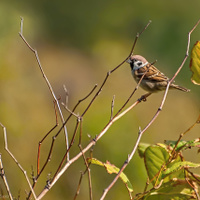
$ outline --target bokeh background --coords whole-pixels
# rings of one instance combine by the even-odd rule
[[[185,0],[153,1],[144,0],[138,1],[129,0],[73,1],[66,0],[54,1],[40,0],[30,1],[8,1],[2,0],[0,6],[0,121],[7,129],[9,147],[23,167],[27,170],[29,177],[31,177],[32,167],[36,171],[36,160],[38,143],[42,138],[55,124],[55,118],[52,98],[37,65],[34,55],[25,45],[18,34],[20,30],[20,16],[24,17],[24,34],[29,43],[37,50],[44,70],[51,83],[60,102],[65,101],[64,84],[69,92],[69,108],[73,108],[77,101],[85,96],[92,88],[96,84],[100,85],[104,79],[107,72],[119,64],[129,53],[136,34],[152,19],[151,24],[138,40],[135,50],[135,54],[141,54],[152,62],[158,59],[156,66],[171,78],[185,56],[188,33],[200,17],[199,13],[200,1],[189,1]],[[174,140],[194,122],[199,113],[200,86],[193,85],[190,80],[189,58],[183,69],[176,78],[176,83],[191,89],[190,93],[184,93],[177,91],[170,91],[162,112],[151,127],[147,131],[142,138],[142,142],[153,143],[163,142],[165,140]],[[97,144],[94,149],[93,156],[104,162],[107,160],[119,167],[121,166],[134,146],[138,132],[139,127],[144,128],[148,123],[160,105],[164,93],[158,93],[150,97],[147,102],[142,103],[117,122]],[[88,133],[93,137],[100,132],[108,121],[110,116],[110,106],[113,95],[115,95],[115,113],[126,100],[136,85],[131,75],[129,66],[125,64],[111,75],[103,91],[84,118],[83,125],[83,147],[89,142]],[[54,199],[73,199],[81,172],[85,169],[83,158],[73,164],[44,198],[49,200]],[[20,194],[21,200],[25,198],[28,187],[21,172],[4,150],[3,131],[0,129],[0,151],[12,193],[16,197]],[[143,191],[146,180],[146,174],[143,161],[136,154],[125,172],[133,185],[135,194]],[[51,161],[40,180],[36,189],[36,194],[40,193],[48,177],[53,173],[61,159],[65,149],[63,133],[57,139]],[[115,176],[106,174],[104,169],[97,166],[91,166],[94,199],[99,199],[104,188],[108,186]],[[128,199],[128,193],[120,179],[109,193],[107,199]],[[81,188],[81,192],[77,199],[89,199],[87,175],[85,176]],[[51,139],[58,129],[57,128],[44,143],[41,151],[43,163],[49,150]],[[196,151],[191,150],[185,154],[190,161],[200,162],[199,156]],[[199,127],[195,127],[184,139],[189,140],[199,137]],[[200,40],[200,26],[192,33],[191,42],[191,48],[196,40]],[[69,136],[72,136],[76,120],[72,119],[68,125]],[[77,137],[71,152],[71,157],[79,151]],[[77,112],[82,113],[91,97],[80,105]],[[145,92],[140,88],[131,101],[132,103]],[[5,195],[5,189],[0,179],[0,187]],[[63,112],[66,118],[69,114],[63,108]]]

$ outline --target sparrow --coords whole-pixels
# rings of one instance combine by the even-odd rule
[[[130,65],[133,77],[137,83],[138,83],[143,75],[144,75],[144,76],[140,84],[141,87],[145,90],[149,92],[149,96],[152,93],[158,92],[166,89],[169,80],[170,79],[161,72],[153,65],[146,60],[145,58],[140,55],[132,55],[127,61]],[[189,92],[190,90],[188,89],[172,83],[169,87],[169,89],[177,89],[185,92]]]

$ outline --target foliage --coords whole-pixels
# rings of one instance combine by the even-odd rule
[[[190,141],[167,141],[163,144],[159,143],[160,144],[153,145],[145,143],[140,143],[138,150],[140,157],[144,159],[144,162],[148,176],[147,184],[143,193],[136,194],[134,199],[141,199],[145,200],[158,199],[167,199],[165,200],[174,199],[178,200],[189,199],[196,199],[199,191],[200,181],[200,174],[194,174],[190,169],[196,168],[200,168],[200,163],[194,163],[189,161],[185,161],[185,159],[183,155],[183,151],[188,150],[193,147],[197,149],[197,153],[200,148],[200,138]],[[88,158],[88,163],[104,167],[109,174],[118,173],[120,169],[113,165],[108,162],[104,163],[100,161],[95,158]],[[127,188],[129,193],[133,192],[132,186],[129,180],[125,174],[121,172],[120,177],[122,181],[123,181]],[[152,187],[148,189],[150,183]]]
[[[200,85],[200,41],[197,41],[194,45],[191,53],[190,68],[193,74],[192,73],[191,81],[195,84]]]

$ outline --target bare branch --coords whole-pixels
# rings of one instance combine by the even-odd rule
[[[19,168],[23,173],[29,186],[32,193],[33,193],[34,199],[37,199],[36,195],[32,187],[28,177],[27,174],[27,173],[23,168],[15,157],[11,152],[8,147],[7,136],[6,127],[2,124],[0,122],[0,126],[3,128],[4,138],[4,145],[5,145],[4,147],[5,149],[17,165]]]
[[[33,48],[32,48],[30,44],[28,43],[23,34],[23,18],[21,18],[21,25],[19,34],[22,39],[27,46],[34,54],[36,58],[38,65],[47,85],[53,98],[56,103],[57,107],[59,111],[60,117],[63,124],[65,123],[64,119],[60,106],[53,89],[46,75],[45,74],[40,61],[39,56],[37,52],[38,51]],[[69,146],[68,141],[68,135],[66,126],[64,126],[64,128],[66,144],[67,150]],[[67,159],[68,161],[69,159],[69,154],[68,152]]]

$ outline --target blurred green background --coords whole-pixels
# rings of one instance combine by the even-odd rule
[[[24,0],[18,1],[7,1],[0,1],[0,122],[7,127],[9,147],[23,167],[27,170],[29,177],[31,173],[31,166],[36,171],[36,160],[38,143],[42,138],[55,124],[55,118],[52,98],[44,81],[36,62],[34,55],[25,45],[18,34],[20,30],[20,16],[24,17],[24,35],[30,44],[37,49],[43,68],[53,87],[58,98],[65,102],[64,83],[69,91],[69,108],[73,108],[77,101],[85,96],[96,83],[100,86],[107,72],[119,64],[129,53],[136,34],[152,19],[151,24],[138,40],[135,50],[135,54],[141,54],[152,62],[158,59],[156,66],[167,75],[171,77],[180,65],[185,55],[187,42],[187,34],[199,19],[200,1],[172,0],[166,1],[160,0],[150,1],[146,0],[136,1],[131,0],[71,1],[67,0],[53,1],[42,0],[28,1]],[[199,86],[193,85],[190,80],[189,58],[183,69],[176,78],[176,83],[191,89],[190,93],[184,93],[177,91],[170,91],[162,112],[155,122],[143,136],[142,142],[153,143],[162,142],[166,140],[174,140],[195,121],[199,113],[199,107],[200,91]],[[139,105],[116,123],[111,128],[97,144],[94,149],[93,156],[104,162],[107,160],[119,167],[121,166],[134,146],[138,132],[139,125],[143,129],[149,122],[161,103],[163,92],[151,96],[148,101]],[[131,75],[130,67],[125,64],[111,75],[103,91],[84,118],[83,125],[83,147],[89,142],[88,133],[93,137],[100,132],[108,121],[110,116],[110,106],[113,95],[115,95],[115,113],[126,100],[136,85]],[[73,199],[81,172],[86,169],[82,158],[74,164],[68,170],[44,198],[49,200],[54,199]],[[0,151],[12,193],[16,197],[20,191],[21,200],[26,196],[24,188],[28,191],[28,187],[22,174],[4,150],[3,131],[0,130]],[[125,172],[133,185],[135,194],[143,191],[146,179],[146,174],[143,162],[136,154]],[[63,133],[57,139],[51,161],[38,183],[36,190],[37,195],[43,189],[48,173],[53,173],[61,159],[65,150]],[[104,188],[108,186],[114,177],[113,175],[108,175],[103,168],[91,166],[94,199],[99,199]],[[128,194],[120,179],[109,193],[107,199],[128,199]],[[77,199],[89,199],[87,175],[85,175],[81,188],[81,192]],[[43,143],[41,153],[43,163],[49,150],[51,139],[58,129],[56,129],[47,140]],[[190,140],[199,137],[199,127],[195,127],[184,139]],[[199,155],[192,150],[186,154],[187,158],[195,162],[200,162]],[[196,40],[200,40],[200,25],[191,36],[191,48]],[[68,126],[69,136],[72,136],[76,120],[72,118]],[[78,136],[71,152],[71,157],[78,152]],[[91,98],[83,102],[77,110],[81,114]],[[133,102],[145,92],[140,88],[130,102]],[[5,191],[2,180],[0,180],[0,187]],[[63,112],[66,118],[69,114],[63,108]]]

